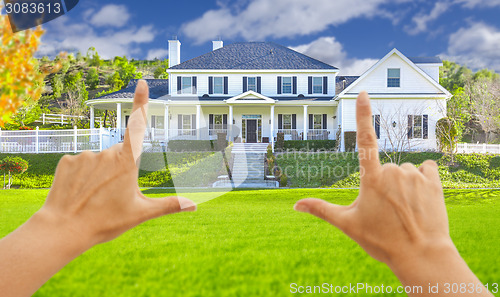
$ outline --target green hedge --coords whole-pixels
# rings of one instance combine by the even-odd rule
[[[215,151],[217,146],[216,141],[212,140],[170,140],[168,143],[168,150],[174,152],[198,152]]]
[[[354,152],[356,148],[356,141],[357,133],[354,131],[353,131],[344,132],[345,151],[348,152]]]
[[[315,151],[334,151],[336,147],[336,140],[289,140],[284,142],[283,147],[284,151],[304,151],[308,152]]]

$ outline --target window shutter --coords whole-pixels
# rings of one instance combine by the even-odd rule
[[[328,129],[327,128],[327,123],[328,125],[327,118],[327,114],[323,114],[323,121],[322,125],[324,130]]]
[[[209,77],[208,80],[209,91],[208,92],[209,94],[213,94],[213,77]]]
[[[292,129],[296,129],[296,114],[292,114]]]
[[[293,94],[297,94],[297,78],[295,75],[293,78]]]
[[[326,94],[324,95],[328,94],[328,78],[329,77],[325,76],[323,78],[323,94]]]
[[[428,115],[423,115],[423,139],[428,139]]]
[[[312,76],[309,76],[308,79],[308,94],[312,94],[312,88],[313,90],[312,81],[313,80]]]
[[[179,114],[178,117],[178,128],[179,130],[183,129],[183,123],[182,114]]]
[[[278,129],[283,129],[282,120],[282,114],[278,114]]]
[[[224,94],[228,94],[228,78],[226,75],[224,78]]]
[[[177,79],[177,94],[181,94],[182,90],[182,77],[178,76]]]
[[[214,116],[213,114],[209,114],[209,129],[213,129],[214,125]]]
[[[309,125],[308,129],[312,129],[314,128],[313,115],[314,114],[309,114]]]
[[[261,93],[261,77],[257,77],[257,93]]]
[[[413,134],[412,130],[413,122],[413,117],[412,115],[408,115],[408,139],[411,139]]]
[[[243,93],[247,92],[248,90],[247,81],[247,77],[243,77]]]
[[[198,77],[194,76],[192,78],[192,94],[197,94],[197,78]]]
[[[277,78],[277,94],[282,94],[282,78],[283,77],[279,76]]]
[[[375,115],[375,130],[377,138],[378,139],[380,139],[380,115]]]
[[[228,116],[229,115],[225,114],[223,116],[223,129],[227,129],[227,124]]]

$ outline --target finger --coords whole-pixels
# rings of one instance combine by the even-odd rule
[[[326,221],[330,223],[335,226],[341,230],[345,230],[346,223],[345,218],[345,213],[348,207],[332,204],[320,199],[312,198],[308,198],[298,201],[294,206],[294,210],[301,212],[309,213]]]
[[[436,162],[431,160],[425,160],[419,168],[419,171],[425,176],[431,180],[437,182],[441,183],[438,168],[438,166]]]
[[[170,214],[181,212],[189,212],[196,211],[197,207],[195,203],[188,199],[183,197],[173,196],[162,198],[149,198],[142,196],[143,200],[145,203],[142,212],[145,216],[144,221],[165,215]]]
[[[418,172],[418,170],[414,164],[410,163],[405,163],[401,165],[400,168],[406,171],[413,172],[419,173]]]
[[[356,102],[356,111],[357,133],[358,156],[360,164],[361,184],[368,178],[378,176],[381,170],[377,140],[372,121],[372,113],[368,93],[363,91],[359,95]]]
[[[143,80],[139,80],[136,88],[132,111],[128,123],[123,144],[123,151],[132,155],[134,161],[137,165],[137,161],[141,155],[145,131],[147,124],[147,105],[149,98],[149,91],[147,83]]]

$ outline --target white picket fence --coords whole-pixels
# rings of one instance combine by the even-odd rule
[[[457,145],[457,153],[463,153],[468,154],[473,153],[488,154],[486,153],[493,154],[500,154],[500,144],[474,144],[464,143],[460,143],[458,144]]]
[[[0,153],[78,153],[86,150],[95,151],[101,151],[121,141],[120,135],[114,130],[102,128],[97,129],[75,129],[63,130],[30,130],[18,130],[14,131],[4,130],[0,130]]]
[[[43,125],[48,124],[59,124],[63,125],[71,123],[73,119],[80,120],[88,118],[85,116],[63,115],[65,114],[47,114],[43,113],[37,121],[34,122],[39,122],[43,124]],[[95,117],[95,121],[100,123],[100,126],[102,126],[102,120],[104,120],[100,117]]]

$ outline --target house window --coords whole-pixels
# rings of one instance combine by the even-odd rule
[[[324,129],[323,128],[323,115],[321,114],[314,114],[313,117],[313,129],[318,130]]]
[[[408,115],[408,138],[410,139],[414,138],[419,139],[428,139],[429,137],[429,129],[428,124],[429,120],[428,115]]]
[[[400,69],[388,69],[388,74],[387,87],[392,88],[390,87],[395,87],[399,88],[400,86]]]
[[[182,129],[185,130],[191,130],[192,128],[192,116],[190,115],[182,115]]]
[[[214,87],[213,92],[215,94],[223,94],[224,92],[224,84],[223,77],[214,77],[213,79],[214,83]]]
[[[323,92],[323,77],[313,77],[313,93],[316,94],[322,94]]]
[[[160,129],[164,129],[164,116],[153,116],[155,115],[151,116],[151,127],[153,128]]]
[[[292,77],[283,77],[282,84],[282,93],[285,94],[291,94],[292,92]]]
[[[257,92],[257,78],[255,77],[248,77],[247,79],[248,83],[247,87],[247,91],[252,91]]]
[[[192,86],[192,77],[182,77],[182,93],[185,94],[191,94],[193,93]]]
[[[291,130],[292,128],[292,115],[290,114],[283,114],[282,119],[282,126],[284,130]]]

